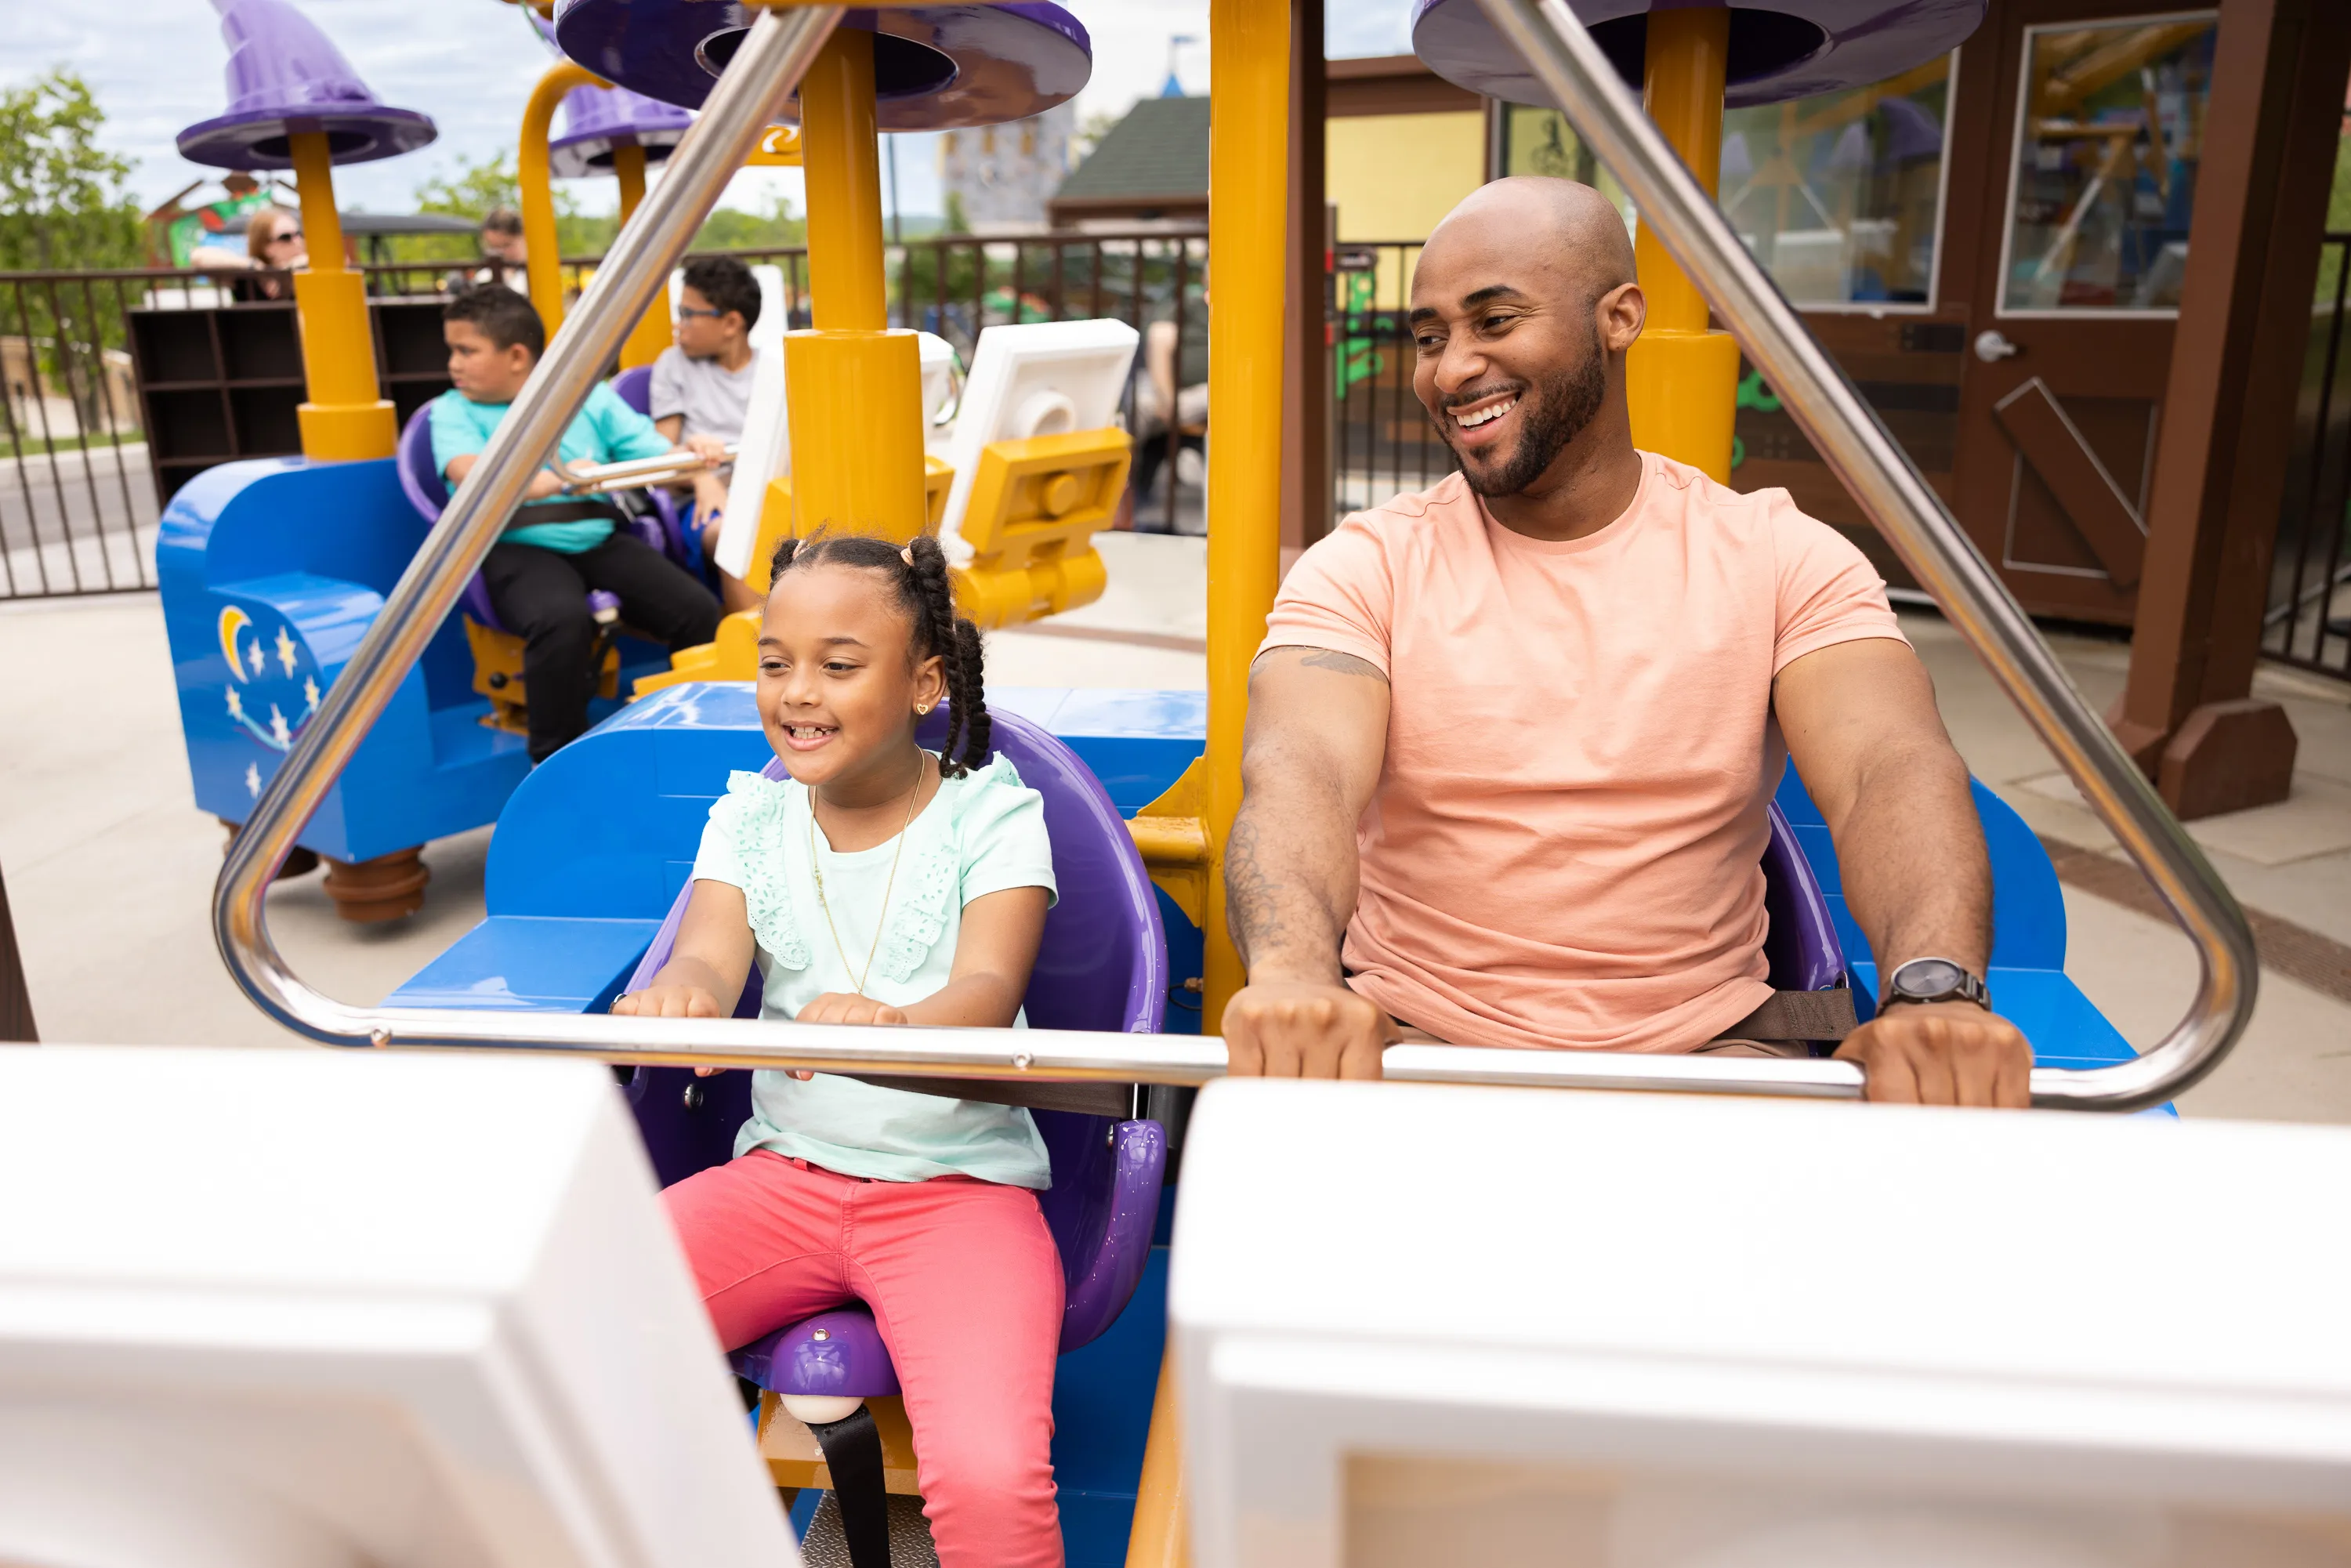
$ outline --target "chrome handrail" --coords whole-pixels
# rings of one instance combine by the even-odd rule
[[[232,847],[215,890],[214,933],[232,976],[260,1009],[289,1029],[328,1044],[526,1050],[619,1061],[834,1070],[880,1074],[1201,1084],[1226,1071],[1224,1046],[1211,1037],[1051,1030],[860,1027],[713,1019],[653,1019],[579,1015],[351,1007],[320,994],[290,972],[265,930],[263,894],[298,833],[421,653],[624,335],[664,283],[669,266],[758,137],[772,107],[792,89],[840,13],[837,7],[810,7],[762,13],[656,187],[622,234],[587,291],[267,789]],[[1857,1098],[1863,1076],[1854,1064],[1396,1045],[1384,1058],[1384,1075],[1395,1080]]]
[[[710,471],[736,459],[739,447],[729,444],[719,460],[705,459],[689,452],[678,451],[599,465],[566,463],[558,453],[546,465],[563,483],[564,493],[572,495],[593,494],[681,482],[698,473]]]
[[[1479,0],[1487,15],[1526,60],[1633,198],[1644,224],[1651,225],[1823,459],[2049,747],[2097,815],[2158,889],[2198,949],[2202,975],[2188,1015],[2158,1045],[2133,1061],[2094,1070],[2036,1069],[2032,1075],[2035,1104],[2126,1111],[2158,1103],[2191,1086],[2216,1067],[2251,1019],[2259,961],[2250,925],[2228,889],[2097,716],[2087,707],[2024,613],[1913,464],[1809,331],[1615,73],[1563,0]]]
[[[1227,1070],[1221,1042],[1198,1037],[1032,1030],[888,1029],[712,1019],[664,1019],[349,1007],[308,987],[287,967],[265,927],[263,894],[295,839],[455,601],[600,371],[664,282],[668,267],[837,21],[841,7],[808,6],[762,13],[659,184],[619,237],[591,285],[237,836],[215,888],[214,933],[232,976],[262,1010],[293,1030],[329,1044],[528,1050],[610,1061],[858,1071],[876,1074],[1203,1084]],[[2126,1108],[2157,1101],[2195,1079],[2235,1035],[2250,1000],[2251,936],[2222,889],[2097,723],[2081,709],[2046,651],[1834,368],[1813,350],[1812,382],[1791,351],[1777,344],[1756,360],[1876,516],[1892,513],[1888,491],[1913,510],[1886,526],[1931,586],[1965,579],[1943,601],[1971,606],[1980,624],[2002,612],[2007,658],[1996,666],[2074,773],[2129,804],[2109,814],[2136,853],[2158,838],[2171,853],[2157,881],[2168,895],[2200,912],[2210,931],[2205,993],[2235,1009],[2216,1037],[2185,1029],[2141,1062],[2089,1073],[2036,1071],[2035,1095],[2042,1103]],[[1384,1057],[1384,1076],[1407,1081],[1856,1098],[1864,1082],[1855,1063],[1395,1045]],[[1642,200],[1693,202],[1696,188],[1580,33],[1582,97],[1616,117],[1605,152],[1622,169],[1635,145],[1667,177],[1626,182]],[[1713,209],[1658,224],[1678,257]],[[1809,340],[1758,275],[1741,281],[1779,308],[1787,341],[1810,349]],[[1825,406],[1855,426],[1852,443],[1833,443],[1818,428]],[[1734,322],[1764,319],[1745,296],[1734,308],[1717,303]],[[1720,269],[1693,268],[1704,287]],[[1852,476],[1882,476],[1871,490]]]
[[[260,1009],[288,1027],[325,1040],[363,1043],[381,1031],[362,1015],[307,987],[286,965],[265,927],[263,894],[294,841],[475,573],[538,469],[555,453],[562,433],[632,326],[667,285],[670,268],[830,36],[844,9],[835,5],[761,12],[660,181],[620,234],[587,290],[475,463],[233,842],[215,887],[214,935],[231,975]]]

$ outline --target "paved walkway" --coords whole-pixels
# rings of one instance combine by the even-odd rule
[[[0,604],[0,667],[12,674],[0,704],[0,854],[42,1035],[55,1040],[290,1043],[234,989],[212,946],[207,908],[223,839],[218,825],[193,807],[157,601],[146,594]],[[2262,690],[2287,704],[2302,738],[2302,769],[2289,802],[2190,827],[2245,904],[2275,918],[2262,926],[2270,954],[2253,1027],[2231,1061],[2181,1103],[2186,1113],[2351,1122],[2351,976],[2339,968],[2351,937],[2351,690],[2284,672],[2263,674]],[[2143,884],[1945,622],[1916,614],[1904,622],[1934,673],[1948,723],[1970,765],[2056,847],[2068,879],[2069,972],[2136,1044],[2152,1044],[2183,1014],[2195,981],[2189,945],[2152,907]],[[1051,623],[991,638],[990,679],[1004,685],[1198,687],[1205,681],[1204,542],[1195,538],[1111,536],[1111,587],[1102,601]],[[434,878],[423,915],[387,927],[352,927],[335,918],[315,874],[283,883],[270,896],[270,926],[297,971],[330,994],[360,1004],[378,1000],[480,918],[487,830],[437,842],[427,852]],[[2057,638],[2057,652],[2088,699],[2101,709],[2121,685],[2127,650],[2089,638]]]

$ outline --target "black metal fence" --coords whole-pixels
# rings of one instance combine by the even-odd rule
[[[162,293],[203,299],[209,287],[189,275],[161,273],[0,273],[0,599],[105,592],[153,586],[153,531],[159,509],[147,455],[126,324],[129,313]]]
[[[1335,514],[1342,515],[1380,505],[1398,494],[1426,488],[1458,466],[1451,452],[1437,433],[1413,391],[1414,349],[1406,317],[1410,280],[1421,246],[1416,242],[1339,245],[1331,282],[1332,427],[1331,443]]]
[[[2351,288],[2351,232],[2325,235],[2296,413],[2295,434],[2274,550],[2262,647],[2268,656],[2316,673],[2351,680],[2351,342],[2346,342],[2346,288]]]
[[[286,312],[284,275],[245,273],[225,281],[190,269],[68,273],[0,272],[0,601],[153,588],[153,549],[162,497],[184,479],[185,455],[164,454],[161,484],[142,409],[219,404],[223,455],[291,449],[290,423],[254,401],[298,382],[299,364],[239,365],[238,344],[287,335],[194,330],[197,312]],[[1144,331],[1164,320],[1179,343],[1205,329],[1206,234],[1196,231],[1005,236],[946,235],[888,249],[892,319],[943,335],[968,362],[981,329],[996,324],[1116,316]],[[1137,527],[1198,533],[1205,528],[1196,463],[1178,459],[1203,447],[1204,432],[1147,415],[1156,403],[1138,407],[1139,370],[1121,413],[1147,446],[1135,465]],[[471,278],[475,266],[442,262],[361,267],[377,301],[428,300]],[[780,269],[789,324],[810,323],[805,249],[733,251],[749,264]],[[211,342],[210,368],[192,372],[140,361],[154,340]],[[157,312],[190,312],[187,333],[156,331]],[[582,287],[597,258],[566,260],[567,286]],[[241,432],[237,414],[250,402],[257,428]]]
[[[239,293],[196,271],[0,273],[0,600],[119,591],[154,587],[153,538],[161,506],[140,392],[169,382],[136,361],[131,323],[139,314],[267,305],[279,281],[246,274]],[[892,319],[945,336],[967,361],[983,328],[1003,322],[1116,317],[1144,331],[1162,321],[1179,345],[1203,334],[1207,237],[1203,231],[938,237],[888,248]],[[2273,564],[2262,647],[2270,658],[2351,680],[2351,232],[2325,235]],[[1405,313],[1417,243],[1343,244],[1332,280],[1332,442],[1334,517],[1434,483],[1458,465],[1412,392],[1413,348]],[[1197,460],[1206,434],[1138,405],[1146,373],[1139,367],[1121,412],[1146,445],[1136,462],[1135,519],[1144,529],[1196,532],[1204,528]],[[372,296],[429,298],[462,275],[446,263],[365,267]],[[790,325],[809,324],[808,261],[803,248],[730,252],[780,271]],[[567,284],[583,286],[595,258],[566,260]]]

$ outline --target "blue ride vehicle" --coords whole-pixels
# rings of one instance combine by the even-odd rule
[[[423,409],[411,417],[395,458],[337,464],[279,457],[226,463],[196,476],[174,495],[159,522],[158,579],[197,804],[233,827],[244,821],[437,518],[449,493],[433,464]],[[420,845],[492,822],[529,768],[518,704],[520,641],[501,629],[477,577],[461,610],[447,618],[297,841],[334,863],[328,884],[346,918],[379,919],[413,912],[423,896]],[[633,678],[669,668],[667,650],[614,627],[611,681],[591,706],[591,717],[610,715]],[[650,542],[677,556],[685,547],[673,510],[657,503],[639,526]],[[632,371],[614,385],[643,412],[646,377]]]
[[[705,816],[734,770],[778,772],[747,683],[688,683],[652,693],[551,758],[517,788],[500,817],[487,862],[487,917],[385,1000],[385,1008],[591,1012],[648,979],[669,955]],[[1147,876],[1124,820],[1173,785],[1205,748],[1204,693],[1010,687],[990,694],[997,745],[1045,797],[1061,899],[1052,913],[1025,1007],[1034,1026],[1138,1032],[1196,1030],[1201,933]],[[1183,1092],[1115,1085],[1038,1083],[1030,1100],[1051,1152],[1056,1184],[1043,1198],[1071,1291],[1056,1390],[1054,1459],[1069,1562],[1123,1563],[1165,1333],[1165,1243],[1174,1195],[1169,1132],[1180,1141]],[[2028,1033],[2043,1066],[2093,1067],[2129,1059],[2131,1048],[2063,972],[2066,921],[2047,854],[2011,810],[1979,784],[1976,795],[1993,862],[1997,933],[1989,977],[1996,1007]],[[841,1398],[875,1403],[896,1490],[912,1490],[895,1377],[869,1314],[852,1304],[790,1326],[737,1354],[737,1372],[768,1391],[761,1446],[778,1485],[806,1489],[795,1511],[803,1529],[816,1502],[820,1452],[786,1400]],[[1848,988],[1865,1019],[1876,992],[1876,965],[1845,905],[1826,827],[1792,770],[1779,793],[1766,859],[1772,983],[1785,990]],[[637,1067],[626,1091],[664,1186],[731,1157],[736,1132],[749,1113],[747,1073]],[[757,1016],[760,979],[755,969],[737,1015]]]

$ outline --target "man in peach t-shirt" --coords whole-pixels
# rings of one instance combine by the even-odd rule
[[[1630,442],[1624,366],[1646,310],[1622,220],[1594,192],[1571,182],[1520,176],[1484,186],[1431,235],[1412,280],[1416,392],[1462,465],[1436,487],[1349,518],[1301,559],[1282,587],[1252,674],[1242,802],[1226,857],[1232,929],[1250,973],[1223,1017],[1235,1071],[1376,1077],[1381,1049],[1398,1038],[1535,1049],[1801,1054],[1802,1043],[1776,1038],[1763,942],[1766,805],[1792,758],[1833,831],[1849,904],[1879,957],[1889,995],[1837,1052],[1864,1065],[1871,1099],[2009,1106],[2027,1103],[2030,1048],[1984,1001],[1991,878],[1966,774],[1939,722],[1930,685],[1861,553],[1775,489],[1742,495]]]

